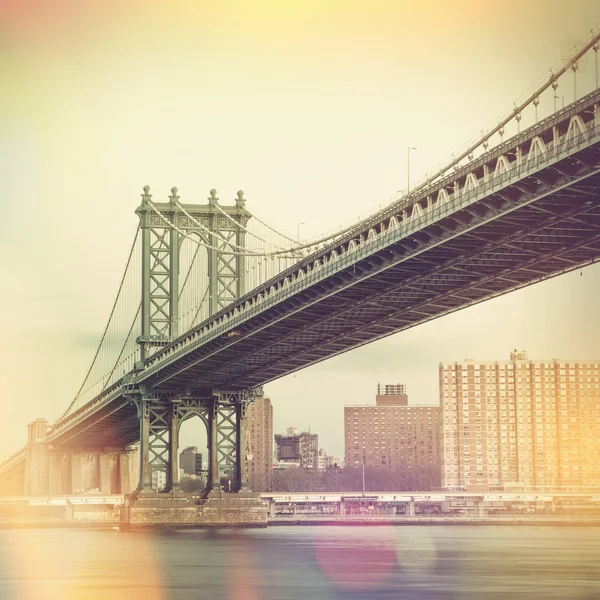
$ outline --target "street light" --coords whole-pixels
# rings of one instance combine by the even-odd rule
[[[364,460],[363,458],[362,467],[362,492],[363,498],[365,495],[365,473],[364,469],[365,467]]]
[[[300,245],[300,226],[306,224],[305,222],[298,222],[297,225],[297,240]]]
[[[410,151],[413,150],[417,150],[417,148],[415,147],[408,147],[407,150],[407,195],[411,194],[410,193]]]

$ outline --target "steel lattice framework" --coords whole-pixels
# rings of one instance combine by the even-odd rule
[[[141,306],[142,332],[138,339],[141,349],[141,362],[152,355],[158,348],[166,345],[177,337],[179,316],[179,265],[180,247],[186,235],[194,235],[206,246],[208,255],[209,313],[214,314],[245,293],[245,282],[244,255],[228,253],[232,243],[243,248],[245,241],[245,227],[251,215],[244,207],[243,193],[239,192],[235,207],[216,208],[218,201],[215,190],[211,190],[208,205],[188,205],[181,207],[176,188],[172,188],[168,203],[152,203],[149,186],[145,186],[142,196],[142,204],[135,210],[139,217],[142,234],[142,302]],[[223,215],[224,210],[229,218]]]

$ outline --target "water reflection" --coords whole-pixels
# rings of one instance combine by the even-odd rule
[[[0,600],[122,600],[140,597],[146,600],[238,600],[387,599],[470,600],[516,598],[523,599],[598,600],[600,596],[600,528],[554,527],[476,527],[452,526],[408,527],[374,526],[366,527],[275,527],[264,530],[202,530],[175,532],[121,533],[115,530],[0,530]]]

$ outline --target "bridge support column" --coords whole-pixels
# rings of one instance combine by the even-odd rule
[[[59,495],[67,495],[72,493],[71,476],[71,455],[68,453],[61,453],[55,452],[50,454],[50,495],[54,496]]]
[[[167,468],[167,482],[166,491],[171,492],[175,492],[180,490],[178,453],[179,413],[178,405],[180,401],[179,399],[171,399],[169,419],[169,458]]]
[[[81,464],[82,468],[82,491],[95,490],[100,490],[100,455],[96,452],[90,452],[82,455],[82,460]]]
[[[249,404],[257,398],[263,395],[262,387],[245,390],[214,390],[214,413],[211,417],[211,427],[216,432],[215,436],[209,436],[210,442],[210,459],[211,469],[217,473],[217,485],[219,476],[229,472],[233,478],[231,491],[238,492],[251,492],[247,480],[247,463],[246,430],[247,411]]]
[[[102,494],[111,494],[111,488],[110,473],[111,469],[110,460],[111,459],[110,455],[104,454],[99,454],[99,484],[98,488]]]
[[[246,430],[247,413],[248,403],[245,397],[241,397],[235,405],[236,419],[236,465],[235,474],[236,478],[235,485],[235,490],[239,492],[250,491],[247,480]]]
[[[207,491],[220,491],[220,487],[218,467],[218,447],[217,443],[218,427],[218,416],[219,402],[217,397],[213,397],[209,407],[208,430],[208,436],[209,464],[207,482]]]
[[[119,492],[122,494],[128,494],[132,491],[131,489],[130,462],[130,458],[129,454],[123,453],[119,455],[119,487],[120,485]]]
[[[80,454],[73,454],[70,459],[71,479],[71,493],[76,494],[83,492],[82,472],[82,468],[81,461],[82,458]]]
[[[121,478],[120,471],[121,467],[120,460],[121,454],[119,450],[116,450],[111,452],[107,452],[99,456],[99,467],[100,475],[99,488],[102,493],[107,494],[111,494],[120,493],[121,489]]]
[[[140,422],[140,477],[136,493],[152,492],[151,481],[150,459],[149,455],[150,451],[150,408],[148,399],[142,398],[137,401],[138,415]]]
[[[414,498],[411,497],[407,507],[407,516],[410,517],[415,517],[416,512],[415,509],[415,503]]]
[[[50,476],[50,496],[58,496],[63,494],[62,485],[62,473],[60,461],[61,459],[60,455],[53,453],[49,456]]]
[[[73,493],[72,470],[72,453],[67,453],[62,456],[61,465],[62,487],[62,494],[69,495]]]
[[[50,492],[51,469],[50,454],[46,445],[46,439],[48,424],[46,420],[42,419],[38,419],[28,425],[28,447],[25,477],[25,494],[29,496],[47,496]]]

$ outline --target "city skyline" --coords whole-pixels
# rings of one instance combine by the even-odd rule
[[[171,185],[177,185],[183,198],[203,200],[215,186],[224,202],[245,188],[248,206],[282,228],[306,238],[361,215],[406,185],[405,148],[420,148],[411,154],[411,177],[415,180],[457,149],[543,76],[598,19],[595,3],[581,1],[568,6],[538,1],[519,7],[519,20],[512,17],[509,3],[497,18],[472,27],[477,18],[473,3],[465,0],[458,11],[436,1],[410,12],[399,3],[374,3],[368,16],[351,6],[334,28],[330,16],[339,6],[310,11],[271,11],[263,23],[265,6],[256,8],[257,26],[247,30],[241,26],[248,13],[215,8],[205,16],[207,34],[200,41],[178,16],[156,6],[143,15],[108,10],[92,24],[83,7],[61,22],[17,10],[5,15],[14,32],[1,56],[15,82],[2,98],[0,190],[11,202],[2,228],[0,274],[13,285],[11,310],[3,312],[3,329],[12,346],[3,353],[5,400],[0,405],[0,418],[11,425],[0,443],[0,456],[12,453],[26,442],[26,424],[41,416],[53,423],[76,393],[105,323],[136,217],[133,213],[142,185],[151,184],[156,198],[166,198]],[[430,402],[438,395],[432,383],[439,361],[500,356],[510,347],[526,347],[532,357],[600,358],[600,323],[592,301],[600,294],[600,268],[596,266],[548,281],[448,316],[268,384],[265,391],[274,401],[276,430],[304,421],[322,436],[331,454],[343,454],[343,431],[334,429],[332,415],[341,414],[345,403],[360,403],[369,397],[373,380],[404,381],[417,401]],[[42,394],[25,385],[33,363],[46,383]],[[428,48],[415,32],[426,26],[439,37]],[[550,6],[552,15],[541,32],[538,15]],[[359,54],[355,36],[359,30],[365,47]],[[245,67],[231,58],[243,50]],[[157,111],[168,116],[160,122],[149,119]],[[510,25],[513,31],[509,48],[504,33]],[[169,42],[154,32],[168,29]],[[419,93],[406,93],[408,80]],[[570,88],[560,89],[568,104]],[[240,29],[223,31],[224,22]],[[208,43],[213,54],[209,60],[204,51]]]

